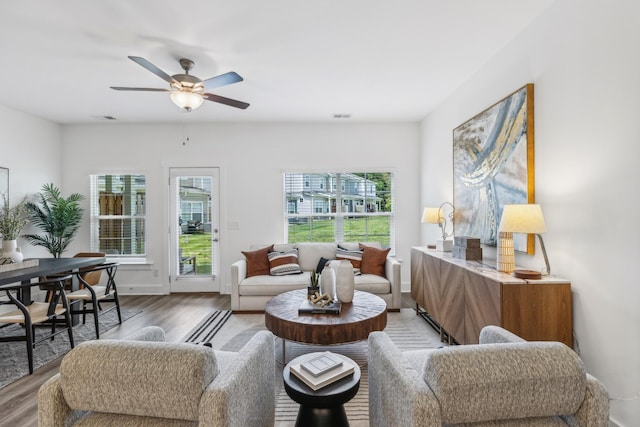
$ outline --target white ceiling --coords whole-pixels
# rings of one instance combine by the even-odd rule
[[[351,121],[418,121],[456,89],[555,0],[218,0],[169,1],[165,0],[21,0],[4,3],[0,17],[0,75],[4,83],[0,95],[0,104],[59,123],[96,123],[111,115],[121,122],[242,121],[331,121],[334,114],[351,114]],[[207,101],[197,110],[186,114],[173,105],[165,92],[117,92],[108,87],[121,86],[168,88],[168,83],[126,58],[130,55],[144,57],[170,75],[182,72],[177,60],[183,56],[196,62],[192,74],[204,79],[232,70],[244,77],[245,81],[211,91],[216,94],[248,102],[252,105],[245,111]]]

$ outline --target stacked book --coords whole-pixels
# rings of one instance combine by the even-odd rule
[[[466,260],[482,260],[482,249],[479,238],[475,238],[466,236],[454,236],[454,245],[452,251],[452,255],[454,258],[458,258]]]
[[[290,366],[290,372],[313,390],[316,391],[345,377],[353,373],[355,369],[354,363],[348,359],[327,351],[299,363],[295,363]]]
[[[315,304],[307,299],[304,299],[298,309],[298,314],[340,314],[341,308],[341,303],[338,301],[334,301],[324,304]]]

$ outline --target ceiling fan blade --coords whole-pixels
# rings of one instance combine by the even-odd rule
[[[170,84],[174,83],[179,85],[179,82],[156,66],[147,60],[141,57],[132,56],[128,56],[128,58],[155,74]]]
[[[205,91],[208,91],[214,88],[235,83],[243,81],[243,78],[235,72],[232,71],[227,73],[210,78],[203,81]]]
[[[110,88],[115,90],[126,91],[147,91],[166,92],[170,92],[170,90],[169,89],[149,88],[126,87],[115,87],[111,86]]]
[[[202,95],[204,99],[215,102],[238,108],[242,109],[246,109],[251,104],[240,101],[216,95],[209,93],[205,93]]]

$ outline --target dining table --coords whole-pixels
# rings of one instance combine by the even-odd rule
[[[33,279],[64,273],[72,273],[72,290],[77,290],[79,285],[79,281],[76,275],[81,269],[106,263],[106,257],[62,257],[60,258],[38,258],[38,265],[35,266],[0,272],[0,291],[5,291],[19,289],[20,293],[20,300],[26,305],[31,304],[31,287],[38,286],[38,280],[32,282]],[[78,324],[79,315],[74,315],[71,320],[74,325]],[[33,286],[24,286],[29,284]]]

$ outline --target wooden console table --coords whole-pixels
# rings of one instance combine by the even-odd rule
[[[499,272],[489,264],[484,264],[480,261],[467,261],[451,257],[451,253],[440,252],[422,247],[413,247],[411,251],[411,296],[441,328],[460,344],[477,344],[480,331],[485,325],[498,325],[530,341],[561,341],[573,349],[571,285],[569,281],[555,277],[544,277],[539,280],[524,280],[516,278],[509,274]]]

